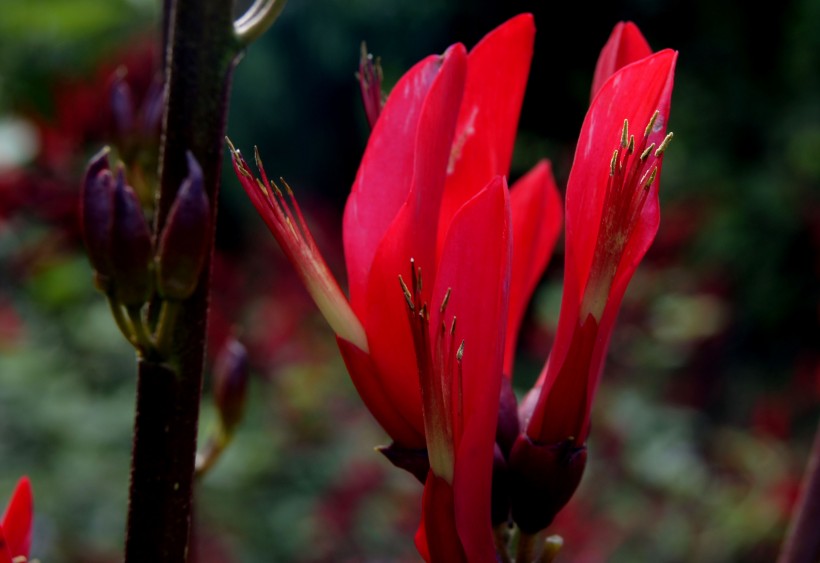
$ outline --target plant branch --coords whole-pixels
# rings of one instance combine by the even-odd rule
[[[210,257],[204,267],[196,290],[190,298],[180,303],[176,323],[172,330],[167,354],[162,359],[141,358],[138,365],[138,382],[125,554],[125,562],[183,562],[187,559],[191,522],[193,479],[207,318],[210,266]],[[155,236],[161,232],[179,187],[187,174],[186,151],[190,150],[202,166],[205,190],[211,203],[212,219],[215,223],[231,75],[241,48],[234,34],[231,2],[224,0],[172,0],[165,12],[170,21],[164,25],[168,51],[165,58],[165,106],[160,154],[160,190],[157,198]]]

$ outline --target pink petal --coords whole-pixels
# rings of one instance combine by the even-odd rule
[[[413,67],[396,84],[372,132],[345,210],[343,223],[344,243],[352,306],[356,312],[362,312],[368,277],[379,246],[405,203],[409,204],[418,228],[429,222],[435,229],[444,181],[444,176],[457,113],[461,100],[466,63],[466,54],[463,45],[454,45],[443,56],[430,56]]]
[[[439,241],[443,240],[451,217],[465,202],[483,188],[495,175],[508,175],[517,127],[531,62],[535,31],[532,14],[522,14],[509,20],[485,36],[471,51],[468,58],[467,80],[454,140],[439,229]]]
[[[437,329],[442,319],[449,324],[453,316],[457,317],[456,340],[465,344],[462,362],[463,378],[463,415],[455,433],[455,471],[453,480],[456,524],[468,560],[494,562],[496,557],[490,521],[490,499],[493,458],[507,316],[511,252],[511,228],[509,197],[504,178],[498,176],[483,190],[465,204],[454,217],[444,242],[431,305],[431,332]],[[439,313],[439,306],[448,288],[453,288],[443,318]]]
[[[455,512],[453,487],[447,482],[430,471],[426,479],[422,500],[422,519],[415,538],[416,546],[420,554],[427,561],[454,563],[471,561],[465,555],[455,524],[454,516]]]
[[[521,322],[533,292],[545,269],[553,250],[561,229],[562,221],[561,199],[548,161],[542,160],[530,172],[515,183],[511,191],[510,199],[513,236],[513,246],[509,309],[505,350],[504,373],[506,377],[511,377],[513,368],[516,345]]]
[[[652,50],[636,25],[631,22],[619,22],[615,27],[607,42],[602,50],[596,65],[591,93],[591,99],[593,99],[606,80],[619,69],[652,54]]]

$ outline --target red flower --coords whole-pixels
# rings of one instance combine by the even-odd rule
[[[583,124],[567,188],[564,292],[555,343],[538,383],[522,409],[526,429],[513,448],[510,461],[514,472],[513,515],[523,530],[531,532],[544,527],[569,498],[579,482],[586,456],[585,443],[588,435],[591,404],[598,385],[613,326],[627,285],[653,240],[659,225],[658,189],[663,153],[672,137],[666,133],[677,52],[667,50],[632,61],[648,49],[634,25],[619,25],[603,52],[596,71],[597,90]],[[615,72],[604,81],[605,72]],[[536,406],[527,416],[533,400]]]
[[[31,530],[33,515],[33,504],[31,486],[28,477],[22,477],[17,484],[5,513],[0,524],[0,563],[21,563],[28,560],[31,542]]]
[[[292,211],[277,187],[269,183],[260,164],[261,182],[254,179],[241,155],[234,151],[234,166],[241,183],[297,270],[335,332],[351,377],[366,405],[402,451],[427,449],[431,474],[426,479],[423,522],[417,540],[420,551],[431,560],[496,561],[489,516],[493,451],[502,369],[511,366],[518,324],[529,296],[545,266],[560,227],[558,197],[548,162],[540,163],[508,192],[506,180],[531,57],[535,30],[531,15],[520,15],[488,34],[468,55],[462,44],[453,45],[441,56],[429,56],[399,79],[375,123],[345,210],[343,230],[350,294],[348,303],[320,256],[294,202]],[[424,481],[427,466],[424,459],[415,473]]]

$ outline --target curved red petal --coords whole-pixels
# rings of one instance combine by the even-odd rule
[[[455,525],[455,511],[453,487],[447,482],[430,471],[425,482],[422,500],[422,520],[416,535],[416,546],[419,552],[426,561],[432,563],[457,563],[471,561],[465,553]]]
[[[513,245],[510,292],[510,300],[504,362],[504,376],[512,377],[517,339],[520,325],[532,294],[549,261],[562,226],[561,198],[554,179],[549,161],[542,160],[529,173],[518,180],[512,187],[510,197]]]
[[[511,250],[511,227],[509,197],[505,179],[498,175],[488,186],[465,204],[454,217],[443,246],[431,305],[431,332],[443,321],[449,324],[453,316],[457,318],[456,343],[463,341],[461,414],[454,405],[453,418],[459,420],[455,425],[455,469],[453,482],[456,524],[468,561],[495,562],[495,553],[490,516],[492,468],[499,400],[508,304]],[[448,288],[452,288],[443,319],[439,307]]]
[[[31,531],[33,516],[33,498],[31,486],[28,477],[22,477],[17,484],[7,507],[0,526],[5,537],[5,544],[12,558],[22,556],[29,557],[31,541]]]
[[[407,72],[395,86],[372,132],[344,212],[343,225],[344,244],[352,306],[358,313],[363,309],[368,277],[380,244],[407,201],[410,205],[420,228],[426,221],[432,224],[434,234],[444,182],[444,176],[457,113],[461,100],[466,69],[466,55],[464,47],[459,44],[450,48],[444,55],[427,57]]]
[[[543,427],[547,397],[567,358],[575,331],[580,327],[580,305],[589,276],[600,225],[613,149],[620,139],[625,118],[640,136],[656,110],[660,113],[646,141],[659,146],[666,133],[677,52],[665,50],[623,68],[607,81],[593,101],[583,124],[568,184],[566,198],[566,244],[564,292],[555,343],[539,382],[543,383],[539,399],[527,429],[528,435],[537,439]],[[659,225],[658,184],[656,180],[652,185],[646,202],[632,229],[607,297],[606,307],[600,320],[588,372],[585,405],[588,413],[597,387],[612,329],[622,296],[638,264],[650,246]],[[587,420],[578,434],[585,434],[589,428]]]
[[[426,446],[424,434],[419,432],[417,427],[403,418],[400,410],[395,408],[384,387],[384,378],[378,370],[369,355],[365,353],[355,345],[337,336],[337,343],[346,366],[356,389],[369,411],[394,442],[402,447],[412,449],[422,449]]]
[[[359,285],[359,302],[351,288],[351,304],[362,320],[367,334],[370,354],[383,380],[385,391],[391,403],[422,434],[423,424],[418,374],[412,337],[407,319],[407,308],[398,280],[398,275],[409,276],[411,258],[430,286],[436,274],[435,242],[438,207],[443,189],[447,159],[466,70],[466,53],[463,46],[455,45],[448,51],[445,64],[431,88],[419,116],[418,134],[413,145],[407,149],[415,154],[414,169],[409,196],[383,235],[370,265],[366,285]],[[345,235],[359,228],[355,224],[346,224]],[[391,123],[383,113],[377,124]],[[346,222],[355,216],[346,212]],[[346,243],[347,250],[353,246]]]
[[[596,65],[591,92],[592,100],[608,78],[621,68],[631,63],[635,62],[652,54],[651,48],[637,26],[631,22],[619,22],[615,27],[600,54]]]
[[[465,202],[483,188],[495,175],[508,175],[517,127],[532,58],[535,30],[532,14],[522,14],[509,20],[486,35],[470,52],[464,98],[461,105],[448,171],[448,176],[439,227],[439,241],[443,240],[451,218]]]

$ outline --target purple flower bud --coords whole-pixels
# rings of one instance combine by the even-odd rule
[[[110,97],[111,108],[114,124],[116,134],[123,137],[129,134],[132,130],[134,123],[134,105],[132,93],[130,87],[124,78],[126,73],[122,68],[116,72],[111,88]]]
[[[182,300],[190,296],[197,286],[201,272],[211,247],[211,215],[209,201],[203,185],[203,177],[201,168],[192,154],[188,151],[187,155],[189,174],[182,184],[170,211],[159,243],[158,262],[158,290],[163,297],[171,299]]]
[[[394,442],[389,446],[383,446],[375,449],[381,453],[396,467],[406,470],[417,478],[422,483],[424,483],[430,468],[428,456],[426,449],[411,449],[400,446]]]
[[[520,428],[519,423],[517,400],[512,386],[511,379],[507,377],[502,377],[498,417],[498,421],[496,433],[496,440],[505,458],[509,456],[510,451],[519,433]]]
[[[548,526],[573,495],[582,477],[585,468],[587,456],[586,446],[577,446],[572,439],[553,444],[542,445],[534,443],[526,434],[521,434],[513,445],[508,464],[509,480],[513,518],[523,533],[534,534]]]
[[[230,433],[240,421],[244,409],[248,380],[249,367],[246,348],[238,341],[234,339],[230,339],[219,353],[213,370],[214,399],[224,428]]]
[[[165,90],[162,76],[158,75],[152,82],[141,107],[138,124],[141,135],[146,138],[153,138],[158,136],[163,115]]]
[[[118,300],[126,306],[140,305],[149,299],[152,284],[150,268],[153,252],[151,233],[145,219],[138,199],[133,189],[125,183],[124,170],[120,164],[115,177],[114,204],[114,217],[111,241],[111,275]]]
[[[80,205],[80,215],[82,234],[89,258],[92,266],[102,281],[109,276],[111,271],[110,252],[111,235],[113,218],[114,179],[110,171],[108,159],[109,150],[107,146],[92,158],[87,168],[81,188]]]

